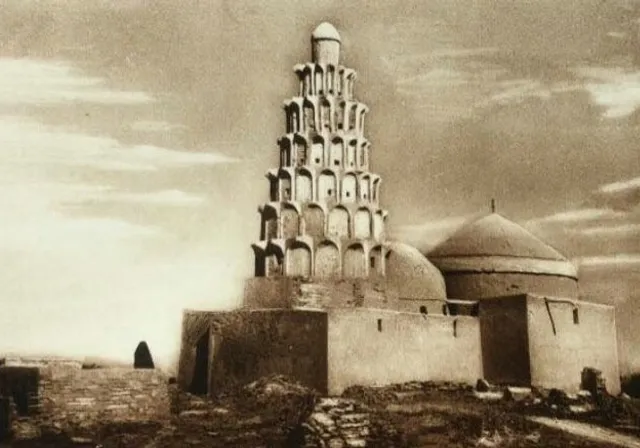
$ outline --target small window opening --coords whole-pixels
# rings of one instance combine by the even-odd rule
[[[371,268],[375,268],[376,264],[376,261],[374,256],[370,257],[370,266]]]
[[[333,194],[333,190],[332,189],[328,189],[327,191],[327,195],[330,196],[334,195]]]
[[[315,163],[320,163],[320,159],[319,158],[315,158]]]
[[[339,160],[334,160],[334,164],[335,166],[339,166],[340,163]]]
[[[579,315],[578,308],[574,308],[573,311],[573,321],[575,325],[579,324]]]
[[[367,199],[367,194],[365,194],[367,193],[363,194],[363,198],[366,199]]]
[[[427,315],[428,314],[427,307],[425,306],[420,306],[419,310],[421,314]]]
[[[350,166],[354,166],[354,162],[352,160],[350,163]]]
[[[456,337],[457,337],[457,319],[453,321],[453,336]]]
[[[378,319],[377,322],[377,327],[379,332],[382,332],[382,319]]]
[[[284,190],[285,196],[284,194],[285,198],[286,199],[290,198],[290,188],[285,188],[285,192]]]
[[[350,192],[346,192],[346,197],[350,197]]]

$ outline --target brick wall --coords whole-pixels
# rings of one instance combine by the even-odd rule
[[[168,381],[164,374],[156,370],[147,370],[127,368],[103,368],[99,369],[73,370],[60,371],[53,369],[42,369],[40,375],[40,386],[41,418],[55,422],[63,426],[76,424],[87,425],[96,420],[139,421],[168,417],[170,407],[168,389]]]

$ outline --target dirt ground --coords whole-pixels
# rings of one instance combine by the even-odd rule
[[[417,384],[401,390],[387,389],[361,389],[349,391],[346,395],[364,403],[370,411],[370,434],[367,446],[372,448],[483,447],[548,447],[552,448],[577,447],[592,448],[621,447],[640,448],[640,438],[603,428],[593,423],[562,419],[536,412],[516,400],[481,398],[473,390],[456,388],[450,390],[432,389]],[[294,448],[302,445],[292,436],[313,409],[317,395],[307,389],[277,381],[267,381],[251,389],[213,401],[174,391],[173,415],[164,421],[139,422],[101,422],[95,425],[67,431],[35,424],[28,419],[17,420],[17,438],[1,447],[57,447],[95,447],[152,448],[185,447]]]

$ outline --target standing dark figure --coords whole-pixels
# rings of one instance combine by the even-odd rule
[[[146,342],[142,340],[138,345],[134,353],[134,368],[139,369],[153,369],[155,368],[153,360],[150,351]]]

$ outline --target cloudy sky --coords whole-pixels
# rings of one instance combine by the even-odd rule
[[[267,199],[266,170],[277,163],[276,141],[285,128],[281,102],[296,91],[292,65],[309,60],[309,32],[321,21],[330,20],[342,33],[344,63],[360,72],[356,94],[372,108],[367,128],[373,145],[373,167],[384,179],[382,198],[390,212],[391,233],[426,250],[468,218],[487,211],[490,198],[496,198],[500,212],[550,241],[581,265],[583,295],[592,300],[617,304],[624,318],[636,316],[640,274],[640,4],[630,1],[405,0],[397,2],[290,1],[0,0],[0,247],[5,261],[0,276],[0,351],[100,355],[129,360],[138,340],[147,340],[155,357],[166,366],[176,356],[181,308],[227,308],[237,304],[242,292],[242,279],[252,274],[250,243],[259,236],[257,206]],[[624,340],[620,351],[625,363],[639,363]]]

